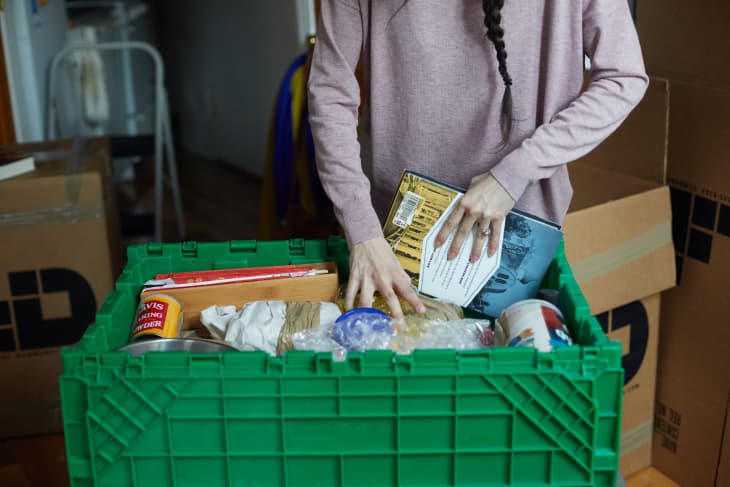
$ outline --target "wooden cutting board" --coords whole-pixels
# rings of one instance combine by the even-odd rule
[[[254,301],[265,300],[278,300],[290,302],[312,301],[319,302],[334,302],[337,296],[339,284],[337,265],[333,262],[317,264],[311,264],[314,269],[325,269],[329,273],[305,277],[286,278],[249,282],[218,284],[204,286],[161,290],[153,288],[142,292],[142,296],[147,296],[153,294],[163,294],[173,297],[181,303],[183,308],[183,319],[182,330],[189,330],[201,327],[200,318],[201,311],[213,305],[233,305],[239,308],[244,304]]]

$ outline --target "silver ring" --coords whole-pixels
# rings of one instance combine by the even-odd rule
[[[478,223],[477,225],[477,229],[479,233],[482,237],[487,237],[490,235],[491,231],[491,230],[489,227],[483,230],[481,224]]]

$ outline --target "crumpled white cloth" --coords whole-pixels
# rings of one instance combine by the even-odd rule
[[[287,304],[282,301],[257,301],[246,304],[240,311],[236,311],[236,306],[212,306],[203,310],[201,314],[201,322],[211,334],[215,338],[224,340],[240,350],[248,351],[259,350],[264,351],[272,355],[276,355],[279,336],[286,320]],[[333,323],[341,313],[337,304],[324,302],[320,306],[320,325]]]
[[[261,350],[276,356],[278,338],[286,318],[286,304],[282,301],[257,301],[245,305],[242,309],[231,321],[226,331],[225,340],[241,350]]]
[[[237,314],[237,310],[235,306],[212,306],[201,311],[201,322],[210,333],[213,338],[221,340],[225,338],[226,331],[230,322]]]

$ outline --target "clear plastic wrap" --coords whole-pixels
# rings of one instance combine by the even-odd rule
[[[298,332],[309,329],[331,324],[341,315],[340,311],[336,304],[328,302],[314,303],[316,302],[293,302],[287,304],[286,321],[280,333],[277,348],[277,352],[279,355],[295,348],[292,342],[292,335]]]
[[[494,330],[489,320],[467,319],[444,321],[434,321],[412,317],[399,327],[388,326],[386,318],[381,317],[368,320],[342,320],[334,324],[302,331],[294,334],[291,339],[295,349],[319,352],[332,352],[336,359],[343,360],[348,351],[381,350],[391,350],[401,354],[408,354],[417,349],[437,349],[470,350],[481,349],[499,345],[503,342],[503,334]]]
[[[392,347],[397,353],[407,354],[417,349],[439,349],[470,350],[494,346],[494,334],[489,320],[464,319],[460,320],[444,321],[416,320],[410,319],[405,331],[393,338]]]
[[[345,359],[348,350],[338,344],[332,337],[332,330],[333,324],[329,324],[318,327],[304,330],[295,333],[291,335],[291,342],[296,350],[318,352],[331,352],[335,360],[341,361]]]

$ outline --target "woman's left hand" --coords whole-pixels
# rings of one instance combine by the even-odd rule
[[[510,195],[489,172],[475,177],[471,180],[468,190],[456,205],[442,227],[435,242],[437,249],[447,241],[449,235],[456,229],[456,234],[448,253],[448,258],[453,260],[458,254],[470,231],[475,233],[470,258],[473,263],[480,259],[485,240],[489,238],[488,255],[492,256],[496,253],[500,235],[505,218],[516,203]]]

